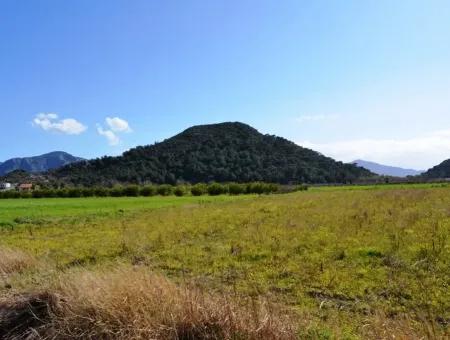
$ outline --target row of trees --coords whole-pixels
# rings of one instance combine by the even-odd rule
[[[230,183],[224,184],[218,183],[187,185],[172,186],[167,184],[159,185],[137,186],[138,185],[118,186],[111,188],[102,187],[88,188],[76,188],[78,187],[59,189],[50,189],[46,188],[36,189],[30,192],[8,191],[0,192],[0,198],[50,198],[57,197],[64,198],[87,197],[117,197],[158,196],[168,196],[172,195],[179,196],[185,196],[189,195],[196,196],[208,195],[213,196],[227,194],[231,195],[252,194],[268,194],[275,193],[280,191],[280,186],[276,184],[259,182],[251,183]],[[301,186],[292,188],[288,191],[299,190],[306,190],[307,186]]]

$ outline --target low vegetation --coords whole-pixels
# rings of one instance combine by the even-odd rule
[[[42,186],[36,186],[32,191],[20,191],[14,190],[0,191],[0,198],[8,199],[13,198],[67,198],[92,197],[135,197],[142,196],[146,197],[155,196],[190,196],[188,195],[199,196],[206,195],[215,196],[227,194],[231,195],[252,194],[269,194],[279,192],[281,188],[277,184],[257,182],[251,183],[215,183],[205,184],[199,183],[195,185],[180,185],[174,186],[166,184],[158,185],[136,186],[138,185],[116,186],[111,188],[103,187],[84,188],[77,187],[53,189]],[[284,187],[283,192],[289,191],[306,190],[307,186],[299,185],[301,186]]]
[[[1,277],[0,329],[13,335],[47,336],[104,338],[217,339],[379,339],[388,338],[415,339],[448,337],[450,301],[449,285],[450,269],[450,187],[379,188],[363,190],[317,189],[283,195],[176,197],[16,200],[0,201],[0,219],[5,226],[0,229],[0,246],[10,259],[0,263]],[[73,207],[59,210],[42,209],[40,214],[26,214],[41,203]],[[20,330],[9,327],[16,314],[23,317]],[[96,209],[73,209],[74,202],[96,205]],[[13,203],[17,205],[15,210],[2,209]],[[100,213],[99,204],[103,204],[107,212]]]

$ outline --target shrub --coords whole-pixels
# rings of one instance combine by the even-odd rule
[[[3,192],[3,198],[20,198],[21,196],[21,192],[19,192],[14,190],[11,190]]]
[[[209,185],[208,186],[207,190],[209,195],[214,196],[223,194],[227,193],[227,187],[219,183],[213,183]]]
[[[160,185],[157,187],[157,191],[158,195],[164,196],[168,196],[172,194],[173,190],[173,187],[171,185],[163,184],[164,185]]]
[[[308,186],[305,184],[300,184],[302,185],[298,185],[295,189],[295,191],[306,191],[308,190]]]
[[[92,197],[94,194],[94,190],[91,188],[84,188],[80,191],[82,192],[82,196],[85,197]]]
[[[110,190],[110,196],[115,197],[119,197],[123,196],[123,188],[118,186],[115,187]]]
[[[45,197],[44,192],[45,191],[39,190],[35,190],[31,192],[33,193],[31,194],[33,198],[41,198]]]
[[[67,190],[63,189],[58,189],[60,190],[56,190],[56,196],[61,198],[68,197],[68,194]]]
[[[25,199],[32,198],[32,196],[31,192],[26,191],[18,193],[20,197],[21,198]]]
[[[68,195],[66,196],[73,198],[77,197],[81,197],[82,193],[80,189],[78,188],[72,188],[68,190]]]
[[[140,195],[147,197],[156,195],[156,188],[153,186],[146,186],[140,189]]]
[[[246,187],[246,192],[249,194],[253,193],[254,194],[261,194],[265,191],[264,190],[262,183],[256,182],[254,183],[248,183]]]
[[[139,187],[135,185],[131,185],[126,187],[123,189],[123,194],[126,196],[131,197],[135,197],[139,195]]]
[[[194,196],[199,196],[203,195],[207,193],[207,187],[206,185],[202,183],[198,183],[191,187],[191,194]]]
[[[174,194],[179,197],[184,196],[186,192],[185,193],[185,188],[181,186],[177,186],[174,190]]]
[[[268,194],[278,192],[279,190],[279,186],[277,184],[271,183],[265,183],[264,188],[264,193]]]
[[[109,191],[105,188],[102,187],[98,187],[93,189],[94,195],[97,197],[104,197],[108,196]]]
[[[277,192],[279,188],[278,185],[271,183],[256,182],[252,183],[248,183],[246,187],[246,191],[247,193],[260,194],[268,194],[272,193]]]
[[[246,189],[244,185],[236,183],[230,183],[228,186],[228,190],[231,196],[232,195],[237,195],[245,193]]]

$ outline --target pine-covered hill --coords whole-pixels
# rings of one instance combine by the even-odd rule
[[[423,173],[421,176],[428,179],[439,179],[450,178],[450,159],[448,159],[439,164]]]
[[[369,177],[373,175],[370,171],[352,164],[345,164],[324,156],[312,150],[301,147],[283,138],[259,133],[256,129],[242,123],[234,122],[191,127],[177,135],[157,144],[137,147],[126,152],[122,156],[101,158],[69,165],[52,172],[51,176],[56,179],[78,185],[110,185],[116,183],[168,183],[187,182],[191,183],[215,181],[219,182],[234,181],[238,182],[263,181],[281,183],[347,183],[363,177]]]

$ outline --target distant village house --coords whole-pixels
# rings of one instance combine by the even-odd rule
[[[29,183],[23,183],[19,185],[18,188],[19,191],[31,191],[33,188],[33,184]]]

